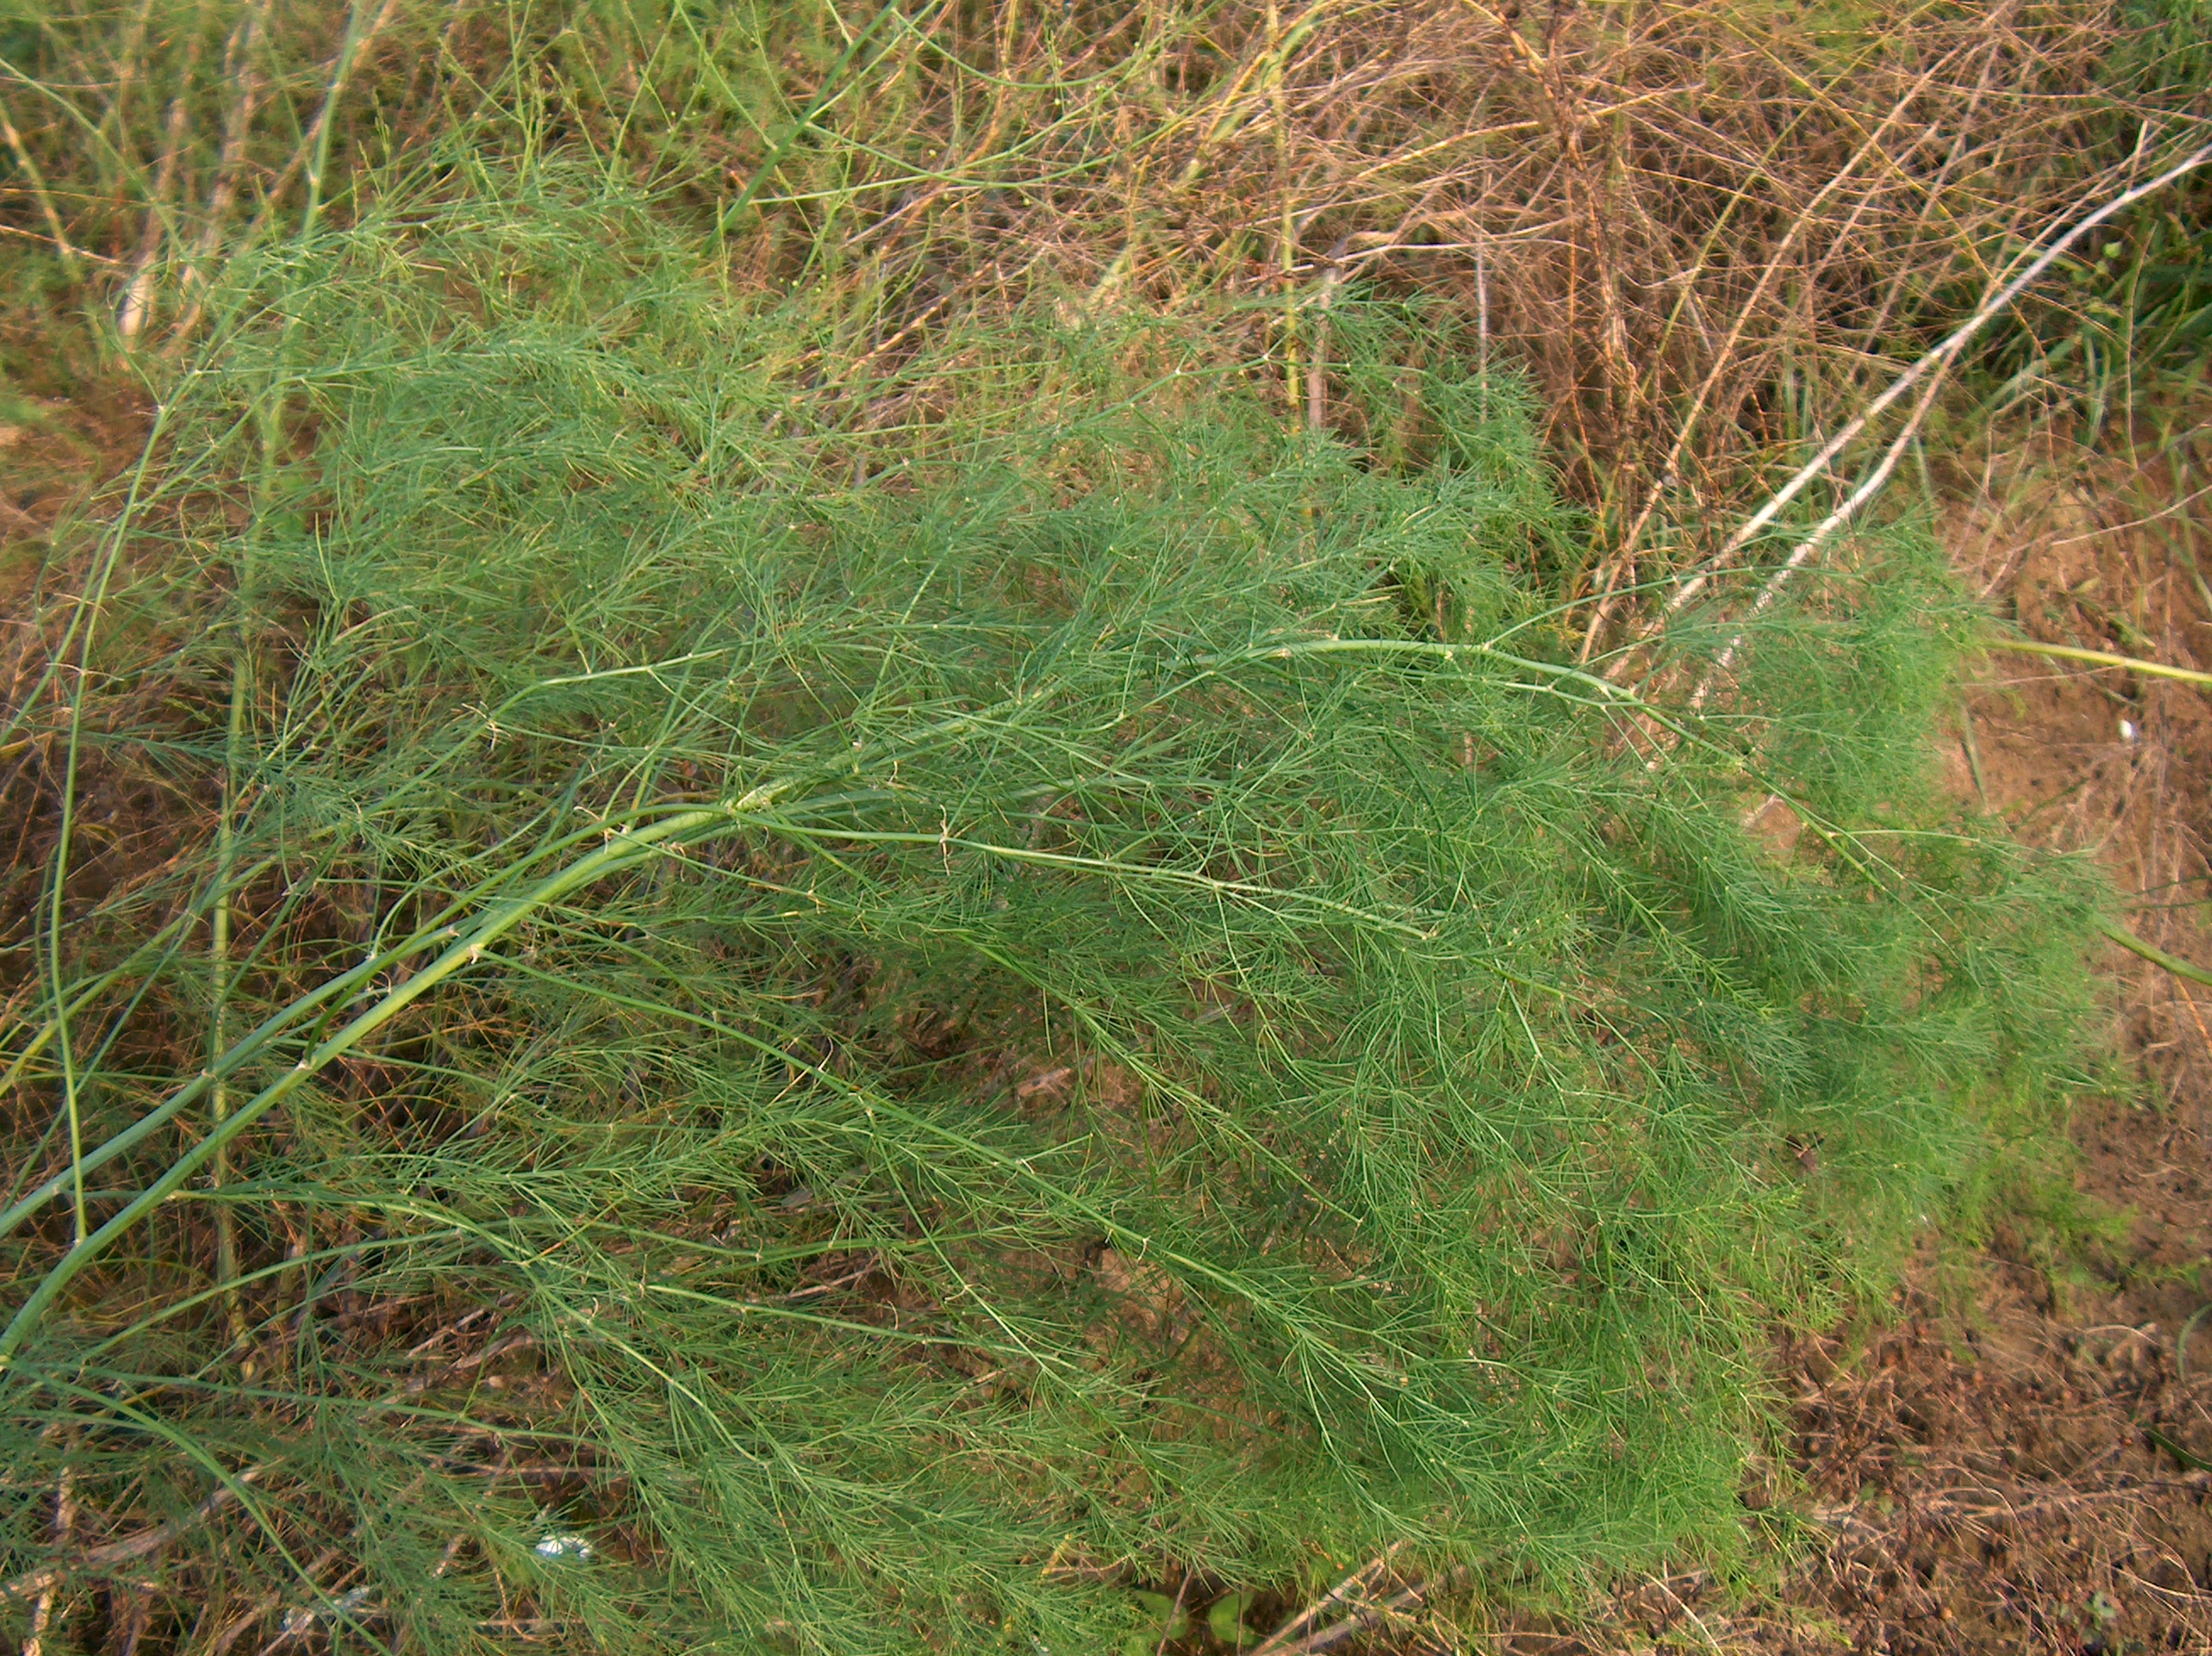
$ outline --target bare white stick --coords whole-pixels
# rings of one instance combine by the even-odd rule
[[[165,227],[167,201],[175,177],[187,127],[188,107],[184,90],[171,100],[167,118],[165,143],[130,279],[118,314],[118,332],[126,347],[133,345],[152,313],[155,283],[155,266]],[[196,51],[187,60],[185,76],[188,88]]]
[[[1698,685],[1690,701],[1692,712],[1701,711],[1717,679],[1731,667],[1748,626],[1770,606],[1795,571],[1804,564],[1865,503],[1885,485],[1924,421],[1944,381],[1944,374],[1930,375],[1904,428],[1889,446],[1880,462],[1844,501],[1812,531],[1763,586],[1747,616]]]
[[[1252,1653],[1252,1656],[1285,1656],[1310,1628],[1331,1607],[1361,1590],[1368,1582],[1383,1570],[1404,1544],[1403,1541],[1393,1543],[1375,1557],[1342,1579],[1325,1594],[1279,1628]]]
[[[261,91],[261,82],[252,62],[256,39],[270,8],[270,0],[258,0],[248,7],[226,40],[222,78],[231,96],[214,187],[208,204],[205,221],[185,265],[182,286],[185,302],[179,320],[171,329],[167,342],[173,346],[190,334],[202,313],[206,297],[210,266],[240,185],[247,142]]]
[[[1731,534],[1705,570],[1682,584],[1668,604],[1668,613],[1679,612],[1729,559],[1762,530],[1882,413],[1933,372],[1948,368],[1964,346],[2088,232],[2135,203],[2162,189],[2212,160],[2212,143],[2193,151],[2158,176],[2107,200],[2048,245],[1946,338],[1902,374]],[[1839,509],[1847,517],[1863,500],[1860,490]]]

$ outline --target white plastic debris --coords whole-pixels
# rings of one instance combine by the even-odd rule
[[[594,1550],[586,1536],[571,1532],[556,1532],[546,1536],[537,1543],[534,1549],[538,1556],[546,1559],[585,1562],[592,1557]]]
[[[2119,721],[2118,728],[2121,740],[2127,743],[2132,743],[2136,740],[2139,734],[2138,728],[2133,721],[2123,717]]]

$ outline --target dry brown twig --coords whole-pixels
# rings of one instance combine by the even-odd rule
[[[1437,1584],[1423,1580],[1403,1587],[1385,1598],[1360,1604],[1338,1621],[1305,1635],[1294,1642],[1273,1648],[1269,1656],[1309,1656],[1329,1649],[1375,1624],[1407,1615],[1425,1602]]]
[[[222,78],[229,94],[222,147],[203,224],[185,261],[183,307],[166,343],[173,350],[189,338],[204,311],[211,264],[228,226],[243,179],[247,143],[262,91],[262,81],[254,49],[266,22],[270,0],[258,0],[246,8],[226,40]]]
[[[273,1461],[250,1467],[225,1483],[189,1513],[134,1535],[94,1547],[65,1561],[51,1563],[0,1585],[0,1598],[21,1598],[37,1593],[43,1602],[70,1573],[82,1569],[101,1574],[153,1556],[190,1531],[209,1520],[240,1498],[243,1489],[265,1477],[276,1464]]]
[[[1295,1641],[1317,1620],[1336,1604],[1347,1601],[1386,1570],[1404,1545],[1402,1542],[1393,1544],[1340,1580],[1325,1593],[1283,1623],[1253,1651],[1250,1656],[1286,1656]]]
[[[164,120],[164,138],[139,240],[117,316],[117,330],[126,348],[133,346],[150,315],[154,301],[155,265],[169,217],[169,200],[185,149],[189,119],[189,95],[201,53],[202,40],[198,29],[190,33],[179,85],[171,97]]]
[[[73,271],[83,256],[71,241],[37,160],[3,108],[0,108],[0,138],[6,142],[28,189],[48,226],[52,242],[66,266]]]
[[[41,1656],[45,1635],[52,1624],[58,1580],[46,1580],[32,1590],[37,1593],[29,1629],[22,1648],[23,1656]],[[74,1474],[65,1467],[60,1475],[56,1493],[53,1529],[57,1543],[66,1546],[73,1535],[75,1517]]]

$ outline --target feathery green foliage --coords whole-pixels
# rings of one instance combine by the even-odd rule
[[[1563,537],[1521,391],[1412,307],[1344,300],[1335,323],[1368,447],[1285,428],[1188,325],[1050,321],[957,332],[894,364],[840,356],[836,314],[726,298],[635,203],[547,167],[388,195],[358,222],[239,262],[163,417],[135,499],[107,516],[75,648],[79,765],[143,764],[221,819],[156,871],[88,892],[68,872],[98,853],[88,819],[58,854],[40,974],[0,1036],[20,1092],[11,1150],[1,1548],[18,1577],[51,1556],[52,1495],[173,1534],[107,1572],[156,1584],[156,1639],[205,1649],[237,1617],[406,1649],[1097,1650],[1127,1626],[1122,1583],[1179,1562],[1223,1582],[1281,1581],[1389,1545],[1553,1576],[1733,1543],[1740,1459],[1759,1421],[1763,1328],[1832,1311],[1973,1178],[1991,1122],[2051,1098],[2078,1028],[2086,886],[1943,813],[1920,741],[1963,636],[1964,610],[1908,542],[1762,618],[1732,711],[1680,728],[1580,668],[1554,617]]]

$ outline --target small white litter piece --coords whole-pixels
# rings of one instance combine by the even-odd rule
[[[546,1559],[574,1562],[588,1562],[594,1555],[594,1549],[586,1537],[572,1532],[556,1532],[546,1536],[537,1543],[534,1549],[538,1556]]]

